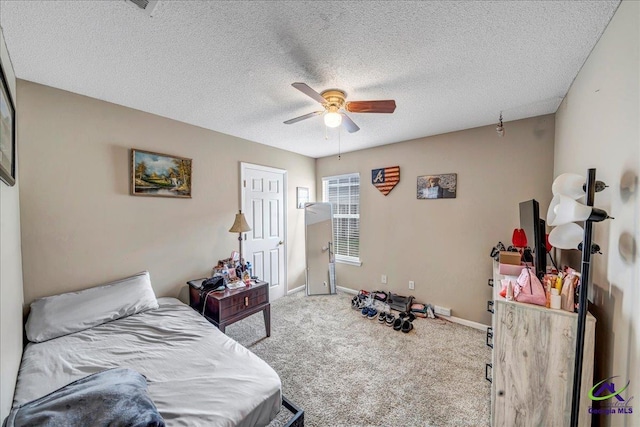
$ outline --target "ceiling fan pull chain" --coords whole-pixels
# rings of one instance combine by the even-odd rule
[[[342,129],[338,128],[338,140],[339,144],[338,160],[342,159],[341,158],[341,130]]]

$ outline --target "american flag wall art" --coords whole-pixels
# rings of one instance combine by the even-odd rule
[[[388,195],[391,191],[397,184],[400,180],[400,166],[389,167],[376,169],[372,169],[372,183],[384,196]]]

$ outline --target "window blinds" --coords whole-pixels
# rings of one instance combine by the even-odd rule
[[[337,260],[359,262],[359,220],[360,216],[359,207],[359,193],[360,183],[359,174],[350,174],[323,178],[323,201],[331,203],[333,210],[334,252]]]

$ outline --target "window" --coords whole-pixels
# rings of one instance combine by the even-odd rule
[[[323,178],[323,201],[331,203],[333,208],[334,240],[334,250],[336,261],[360,265],[359,252],[359,221],[360,217],[359,206],[359,193],[360,183],[359,174],[356,173]]]

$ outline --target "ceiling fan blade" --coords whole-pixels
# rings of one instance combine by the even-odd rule
[[[294,118],[283,122],[285,124],[292,124],[306,119],[320,114],[324,113],[324,111],[316,111],[305,115]]]
[[[351,118],[346,115],[346,114],[342,113],[342,123],[343,125],[349,133],[354,133],[361,129],[353,122]]]
[[[325,98],[324,98],[317,92],[306,84],[299,82],[295,82],[297,83],[292,83],[292,86],[318,102],[322,104],[326,103],[327,102]]]
[[[395,100],[376,100],[374,101],[356,101],[346,102],[345,109],[350,112],[361,113],[394,113],[396,106]]]

